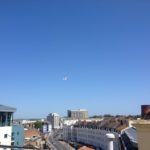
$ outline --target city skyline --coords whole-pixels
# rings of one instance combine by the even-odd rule
[[[84,1],[59,1],[39,1],[25,1],[13,0],[0,1],[0,17],[1,19],[0,28],[0,100],[2,105],[17,107],[17,111],[14,118],[41,118],[46,116],[51,112],[56,112],[63,116],[65,116],[68,109],[77,109],[84,108],[89,111],[89,115],[112,114],[134,114],[140,114],[140,106],[143,104],[149,104],[150,96],[150,82],[149,78],[150,74],[149,68],[150,62],[149,56],[150,40],[150,1],[118,1],[114,2],[82,0]]]

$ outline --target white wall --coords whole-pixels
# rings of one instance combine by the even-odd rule
[[[108,141],[107,137],[106,136],[107,133],[113,133],[115,136],[114,143],[113,141],[114,145],[114,149],[117,150],[119,150],[120,149],[119,144],[119,135],[118,133],[105,130],[99,129],[85,128],[81,128],[77,127],[75,128],[72,126],[65,126],[63,129],[63,136],[64,140],[70,140],[80,142],[87,144],[92,145],[98,148],[101,148],[105,150],[107,149]]]
[[[10,147],[11,143],[11,139],[12,127],[11,126],[7,127],[9,126],[5,127],[0,127],[0,144],[3,145],[9,145]],[[4,135],[7,134],[7,138],[4,138]]]

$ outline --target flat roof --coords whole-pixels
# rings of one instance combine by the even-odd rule
[[[67,110],[69,111],[76,112],[87,111],[86,109],[80,109],[76,110]]]
[[[150,119],[148,120],[137,120],[132,123],[133,125],[137,125],[135,124],[140,125],[150,125]]]
[[[0,106],[0,112],[15,112],[16,110],[17,109],[12,107],[1,105]]]

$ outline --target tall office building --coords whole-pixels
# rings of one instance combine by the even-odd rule
[[[68,117],[74,119],[84,119],[88,118],[88,111],[85,109],[81,109],[77,110],[68,110]]]
[[[60,128],[60,118],[59,114],[55,113],[50,113],[47,117],[47,121],[51,124],[53,129],[57,129]]]

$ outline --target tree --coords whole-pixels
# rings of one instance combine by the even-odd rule
[[[40,129],[42,126],[42,122],[41,121],[37,121],[34,123],[34,127],[37,129]]]
[[[110,118],[108,117],[114,117],[114,116],[110,114],[105,114],[104,117],[108,118],[106,117]]]
[[[91,116],[90,118],[102,118],[102,115],[93,115],[95,116]]]

